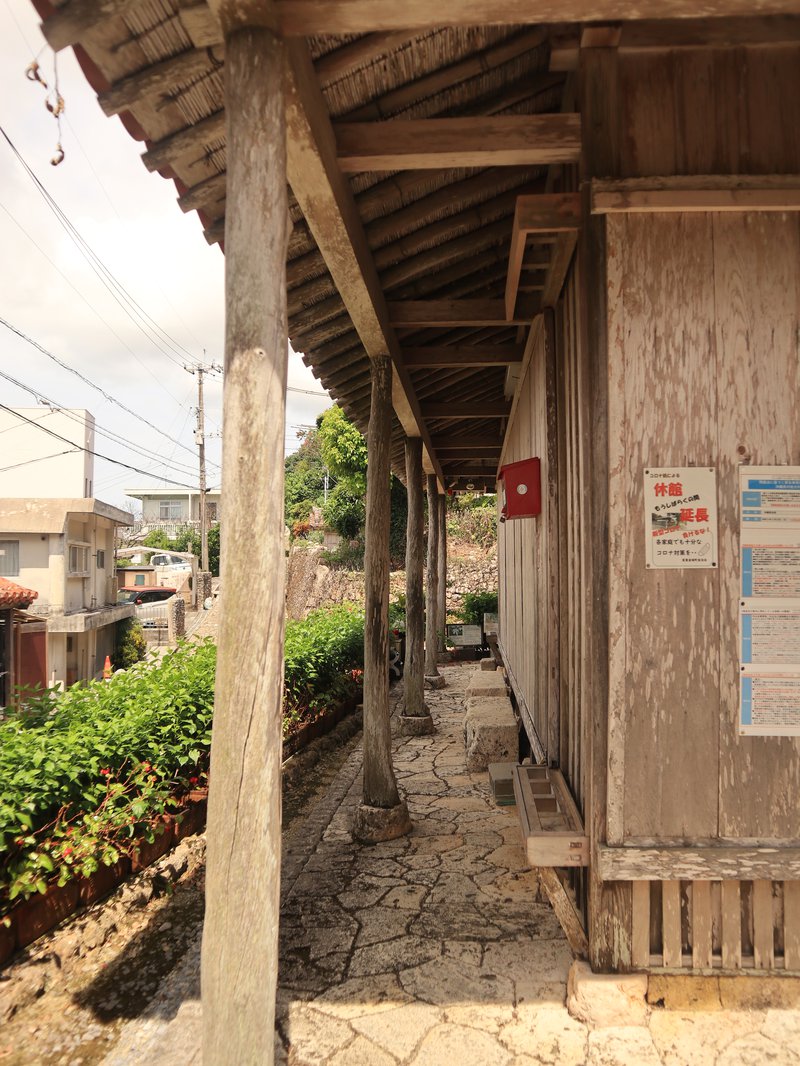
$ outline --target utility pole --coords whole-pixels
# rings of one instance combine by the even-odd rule
[[[208,549],[207,506],[207,482],[205,452],[205,436],[203,380],[204,374],[215,371],[221,371],[222,368],[214,364],[207,365],[187,366],[185,368],[189,373],[197,375],[198,387],[197,422],[195,434],[195,441],[198,447],[199,459],[199,488],[200,492],[199,507],[201,550],[201,570],[207,573],[209,568]]]

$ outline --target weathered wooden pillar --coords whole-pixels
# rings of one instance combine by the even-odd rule
[[[404,671],[404,710],[400,718],[400,731],[405,735],[424,735],[434,731],[434,724],[424,698],[424,596],[423,589],[424,535],[422,451],[422,438],[406,438],[405,449],[408,506],[406,548],[406,647]]]
[[[591,215],[589,178],[619,175],[619,121],[621,94],[618,78],[618,51],[610,48],[582,48],[580,60],[582,135],[581,173],[584,221],[581,231],[579,251],[582,278],[581,355],[578,401],[583,429],[580,447],[586,459],[589,526],[584,532],[587,542],[585,554],[584,623],[588,637],[588,681],[583,694],[589,749],[587,776],[586,826],[590,841],[588,920],[589,961],[594,971],[623,971],[631,969],[632,935],[632,882],[603,882],[598,874],[598,848],[607,841],[609,698],[608,422],[608,350],[606,217]]]
[[[363,800],[356,812],[354,834],[358,840],[369,844],[405,835],[411,828],[406,802],[400,799],[392,764],[389,710],[388,641],[390,493],[391,385],[393,379],[389,355],[380,355],[371,360],[371,403],[367,442],[367,487],[365,549],[364,712],[363,719],[364,744]]]
[[[269,1065],[273,1062],[281,846],[280,789],[284,602],[283,511],[285,395],[287,363],[285,264],[287,240],[287,202],[282,43],[270,31],[259,28],[228,28],[225,61],[227,134],[226,315],[222,520],[225,531],[221,564],[222,595],[207,832],[206,908],[202,952],[203,1056],[204,1066],[224,1066],[233,1063]]]
[[[447,582],[447,495],[441,495],[439,499],[439,534],[437,559],[438,569],[438,610],[437,623],[438,649],[439,653],[444,653],[446,649],[446,631],[447,611],[446,604]]]
[[[439,497],[436,477],[430,473],[427,477],[428,529],[426,571],[425,675],[427,683],[432,687],[444,687],[444,680],[438,672],[438,607],[439,601],[438,562],[440,521],[439,516]]]

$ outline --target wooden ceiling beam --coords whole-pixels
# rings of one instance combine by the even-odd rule
[[[477,448],[495,447],[502,444],[502,438],[498,435],[478,434],[454,436],[441,434],[433,437],[432,441],[435,448],[446,448],[452,451],[471,452]]]
[[[225,136],[225,110],[221,109],[209,116],[154,143],[142,155],[142,161],[149,171],[156,171],[172,165],[180,157],[193,153],[199,158],[204,154],[207,143]]]
[[[305,217],[368,356],[375,357],[389,353],[393,363],[392,401],[394,409],[406,434],[423,438],[423,462],[427,471],[441,475],[408,373],[405,369],[378,275],[350,186],[338,167],[334,136],[327,107],[321,92],[305,42],[291,42],[286,46],[290,75],[287,79],[287,167],[289,183]],[[342,332],[348,332],[349,324],[344,322]]]
[[[444,66],[398,87],[343,116],[343,121],[351,122],[378,121],[401,112],[417,103],[471,79],[484,75],[489,71],[501,66],[542,45],[547,39],[546,31],[538,29],[509,37],[462,60]]]
[[[485,367],[521,364],[524,350],[522,346],[509,345],[499,346],[451,346],[436,346],[403,348],[403,359],[407,367]]]
[[[516,318],[509,320],[506,316],[504,301],[495,299],[440,300],[392,302],[388,304],[391,325],[403,327],[432,327],[443,328],[458,326],[526,325],[530,323],[539,310],[538,301],[522,301]]]
[[[414,37],[413,31],[406,29],[396,32],[377,32],[367,34],[322,56],[313,63],[320,84],[323,88],[337,81],[351,72],[367,65],[376,59],[400,48]]]
[[[388,122],[338,123],[334,125],[339,163],[343,172],[491,166],[541,166],[556,163],[577,163],[580,157],[580,116],[576,114],[538,114],[400,120]]]
[[[97,98],[101,108],[108,117],[130,109],[145,100],[156,96],[176,93],[178,83],[191,81],[203,74],[223,66],[223,51],[221,47],[215,50],[192,48],[172,57],[150,65],[114,83],[109,90],[99,93]]]
[[[442,419],[447,420],[473,418],[506,418],[510,415],[511,404],[503,401],[473,401],[469,402],[436,403],[430,402],[421,404],[423,417],[427,419]]]
[[[524,260],[526,243],[530,235],[545,233],[569,234],[572,238],[569,254],[570,258],[575,245],[575,235],[580,225],[581,210],[580,193],[546,193],[534,196],[520,196],[517,201],[512,231],[505,296],[505,309],[508,320],[513,318],[519,290],[521,273]],[[566,245],[562,245],[562,260]],[[569,263],[567,258],[564,274]]]

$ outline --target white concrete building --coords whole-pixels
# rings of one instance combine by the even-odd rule
[[[0,575],[39,593],[27,614],[35,619],[22,629],[22,636],[46,632],[46,661],[42,683],[66,685],[101,674],[105,656],[113,650],[116,621],[134,614],[132,605],[117,606],[114,551],[116,526],[131,524],[130,516],[120,509],[91,498],[0,498]]]
[[[163,488],[131,488],[125,490],[125,495],[140,502],[142,514],[135,526],[145,532],[155,529],[163,529],[169,536],[173,536],[182,529],[189,527],[199,530],[200,522],[200,490],[193,488],[167,487]],[[208,490],[206,494],[208,527],[219,522],[220,502],[220,490]]]
[[[94,418],[88,411],[81,409],[52,409],[48,407],[0,409],[0,452],[6,461],[1,464],[5,469],[0,474],[0,498],[71,498],[92,497],[95,441]]]

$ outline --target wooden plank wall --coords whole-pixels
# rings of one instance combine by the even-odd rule
[[[518,385],[515,413],[506,438],[503,463],[507,464],[536,456],[540,457],[543,510],[538,518],[512,520],[499,525],[499,618],[500,640],[506,663],[510,671],[523,720],[529,735],[532,727],[542,747],[548,748],[548,658],[551,635],[548,623],[548,560],[549,542],[547,506],[549,477],[547,437],[547,413],[546,364],[547,333],[542,316],[532,327],[529,343],[529,355]]]
[[[738,736],[738,465],[800,464],[800,221],[795,213],[627,215],[606,218],[609,376],[609,682],[606,840],[613,844],[796,844],[800,841],[800,740]],[[774,103],[800,99],[800,50],[790,47],[619,54],[609,96],[622,101],[617,114],[618,176],[800,173],[800,129],[795,108]],[[729,880],[633,882],[630,926],[632,961],[636,968],[799,970],[800,886],[797,882]],[[719,565],[717,571],[645,571],[642,471],[650,465],[710,465],[718,471]]]

